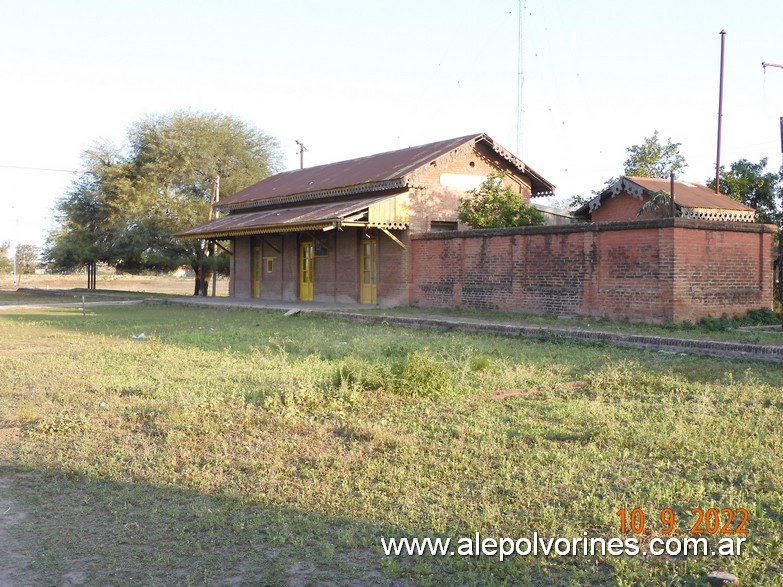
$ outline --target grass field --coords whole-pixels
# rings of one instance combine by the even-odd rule
[[[193,277],[177,277],[170,275],[135,275],[110,273],[99,269],[96,279],[96,286],[98,290],[129,292],[139,292],[181,295],[192,295],[194,287]],[[13,284],[13,276],[8,273],[0,273],[0,291],[9,291],[17,288],[60,289],[85,288],[87,284],[87,279],[85,273],[54,274],[40,275],[19,275],[17,285]],[[228,278],[219,278],[216,287],[216,293],[219,297],[228,295]]]
[[[9,559],[28,559],[10,572],[22,584],[299,585],[701,585],[709,570],[731,570],[746,585],[783,585],[782,521],[783,371],[779,365],[662,354],[607,347],[400,329],[234,309],[160,306],[30,309],[0,313],[0,376],[4,383],[0,408],[1,496],[20,517],[7,528]],[[513,556],[501,562],[496,556],[384,556],[382,537],[533,537],[638,537],[643,547],[664,534],[660,513],[670,507],[684,535],[696,521],[692,508],[724,510],[748,510],[747,539],[742,556]],[[651,534],[620,533],[619,509],[644,511]],[[710,546],[722,537],[707,533]]]

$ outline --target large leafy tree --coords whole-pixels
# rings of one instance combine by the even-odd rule
[[[782,168],[781,173],[765,172],[767,165],[767,159],[763,158],[757,164],[745,159],[741,159],[731,164],[728,170],[721,166],[720,173],[720,192],[755,209],[757,222],[783,226],[783,211],[781,207],[781,201],[783,186],[781,180]],[[714,189],[716,183],[714,178],[708,181],[708,186]]]
[[[184,241],[172,237],[175,232],[207,220],[213,187],[217,182],[220,197],[231,194],[268,176],[281,168],[281,156],[276,140],[236,118],[222,114],[179,111],[172,114],[148,116],[131,126],[126,143],[121,149],[105,144],[98,144],[84,153],[83,170],[56,207],[60,228],[50,235],[46,256],[61,267],[76,267],[100,261],[128,271],[147,269],[170,269],[186,263],[196,272],[195,293],[206,293],[207,272],[203,268],[208,246],[202,241]]]
[[[627,149],[628,157],[624,163],[624,175],[655,178],[669,178],[671,171],[677,176],[687,165],[684,157],[679,150],[682,143],[672,143],[671,138],[667,139],[666,145],[660,143],[657,129],[652,136],[645,138],[642,144],[632,146]]]
[[[538,210],[525,204],[520,195],[511,188],[503,184],[504,174],[492,174],[477,188],[468,192],[468,197],[461,200],[458,212],[458,219],[474,228],[499,228],[543,224],[544,218]]]
[[[631,146],[626,149],[628,156],[624,163],[623,175],[653,178],[669,178],[672,171],[676,178],[687,165],[685,158],[680,152],[681,143],[673,143],[670,137],[664,145],[659,140],[658,132],[656,129],[651,136],[644,139],[641,144]],[[615,183],[618,178],[614,177],[606,181],[607,187]]]

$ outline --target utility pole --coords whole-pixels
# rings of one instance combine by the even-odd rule
[[[783,65],[774,63],[766,62],[761,62],[765,72],[767,67],[773,67],[783,69]],[[783,157],[783,115],[780,118],[780,125],[781,147],[781,154]]]
[[[781,305],[783,308],[783,235],[779,228],[778,235],[778,298]],[[773,67],[783,69],[783,65],[769,62],[761,62],[766,74],[766,67]],[[783,116],[780,116],[780,123],[781,147],[781,153],[783,157]]]
[[[722,113],[723,101],[724,60],[725,46],[725,37],[726,33],[724,29],[720,32],[721,38],[720,76],[719,89],[719,104],[718,121],[717,144],[716,167],[716,181],[715,194],[719,193],[720,181],[720,164],[721,142]]]
[[[307,150],[304,144],[299,141],[300,140],[295,140],[296,144],[299,146],[300,166],[300,170],[305,168],[304,167],[304,151]]]

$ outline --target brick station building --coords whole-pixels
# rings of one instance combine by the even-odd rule
[[[177,234],[181,237],[231,241],[230,295],[240,298],[364,303],[402,306],[409,303],[410,234],[462,229],[457,220],[457,208],[466,191],[478,187],[492,172],[505,172],[505,181],[527,205],[532,197],[552,194],[554,186],[485,134],[476,134],[366,157],[277,174],[224,199],[218,206],[225,216]]]
[[[661,209],[638,217],[636,213],[654,193],[669,190],[669,181],[625,176],[576,212],[585,222],[568,225],[470,231],[456,220],[459,199],[494,172],[505,171],[505,181],[527,205],[533,197],[553,194],[553,185],[483,133],[346,161],[274,175],[221,201],[223,217],[180,233],[180,237],[231,241],[230,296],[276,300],[357,302],[367,304],[483,308],[544,314],[584,315],[654,323],[694,321],[707,316],[733,315],[772,306],[775,226],[753,223],[754,210],[724,196],[713,194],[704,186],[675,181],[675,217]]]

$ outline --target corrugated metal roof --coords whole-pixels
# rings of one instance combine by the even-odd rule
[[[348,202],[327,203],[286,208],[281,208],[237,214],[231,214],[194,227],[178,233],[174,236],[182,238],[217,238],[269,232],[282,232],[322,228],[337,223],[351,221],[352,217],[366,210],[372,205],[388,198],[387,197],[361,199]]]
[[[689,208],[707,208],[731,210],[753,211],[754,209],[725,195],[715,192],[704,185],[675,180],[674,190],[675,194],[675,201],[678,205]],[[670,193],[670,179],[648,178],[629,176],[625,178],[643,188],[648,192],[653,193],[660,191]]]
[[[335,195],[330,193],[335,191],[339,194],[354,194],[405,187],[405,179],[410,173],[469,142],[484,141],[502,157],[526,172],[533,178],[533,192],[551,192],[555,187],[499,146],[486,135],[482,133],[427,144],[314,167],[280,173],[265,179],[221,201],[219,208],[235,209],[245,207],[252,202],[259,202],[281,198],[308,199],[303,196]]]

